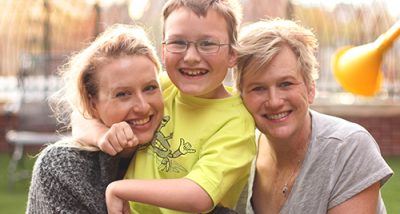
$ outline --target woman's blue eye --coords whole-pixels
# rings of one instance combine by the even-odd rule
[[[258,86],[251,89],[253,91],[261,91],[265,89],[265,88],[261,86]]]
[[[151,85],[147,86],[143,89],[146,91],[152,91],[158,89],[158,86],[156,85]]]
[[[292,85],[292,83],[290,82],[283,82],[278,86],[283,87],[288,87]]]
[[[115,97],[121,97],[129,95],[127,92],[121,91],[123,92],[120,92],[116,93]]]

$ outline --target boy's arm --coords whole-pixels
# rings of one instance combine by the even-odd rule
[[[71,117],[72,131],[72,135],[80,144],[98,147],[102,151],[108,154],[113,156],[122,151],[126,148],[132,148],[137,146],[138,142],[129,125],[125,121],[118,123],[114,124],[109,128],[99,121],[95,119],[87,119],[83,117],[80,113],[74,111]]]
[[[147,180],[140,180],[132,179],[115,181],[108,185],[106,192],[106,200],[109,213],[116,213],[122,206],[125,201],[132,201],[149,204],[160,207],[193,213],[199,213],[209,211],[213,206],[212,200],[206,192],[198,185],[190,179],[183,178],[181,179],[169,179]]]

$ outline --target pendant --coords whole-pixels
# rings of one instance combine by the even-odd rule
[[[285,196],[288,191],[288,187],[286,183],[282,189],[282,192]]]

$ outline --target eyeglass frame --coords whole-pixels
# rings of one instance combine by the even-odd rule
[[[185,53],[189,48],[191,43],[193,43],[195,48],[199,53],[204,54],[214,54],[219,52],[221,46],[230,45],[230,43],[221,43],[217,40],[209,39],[205,39],[201,40],[193,41],[182,39],[168,39],[170,40],[166,40],[162,41],[162,44],[165,45],[166,50],[171,53],[180,54]],[[202,52],[201,47],[199,50],[199,44],[202,42],[213,42],[217,47],[217,49],[215,51],[211,52],[204,52],[204,49]],[[174,43],[167,43],[170,42],[177,42],[175,41],[184,42],[186,46],[186,47],[180,51],[172,51],[168,49],[168,45]],[[174,45],[178,45],[180,44],[176,44]]]

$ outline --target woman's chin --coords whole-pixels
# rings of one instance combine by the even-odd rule
[[[144,145],[142,144],[146,144],[152,141],[153,137],[153,135],[151,134],[147,135],[144,135],[138,136],[139,144]]]

